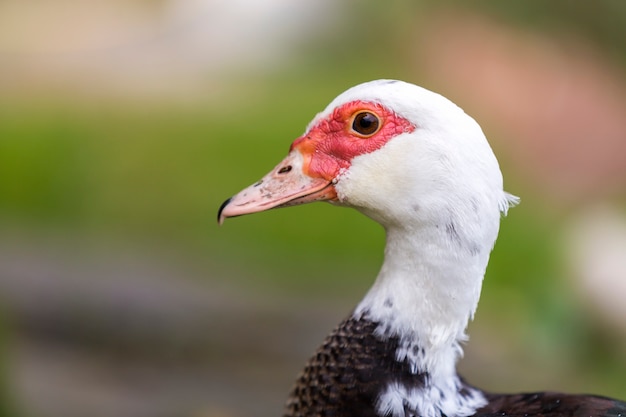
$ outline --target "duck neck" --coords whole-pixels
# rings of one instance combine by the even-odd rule
[[[465,332],[468,322],[472,318],[479,299],[482,281],[491,248],[483,248],[467,239],[465,232],[455,222],[413,227],[387,227],[384,262],[375,283],[355,311],[356,317],[364,317],[378,323],[377,334],[381,337],[398,337],[399,346],[396,352],[396,360],[409,362],[414,373],[427,373],[433,383],[456,379],[456,362],[462,354],[460,343],[467,339]]]

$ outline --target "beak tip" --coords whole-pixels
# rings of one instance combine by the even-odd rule
[[[232,197],[222,203],[218,211],[217,218],[218,225],[221,226],[226,218],[227,217],[222,215],[224,210],[232,200]]]

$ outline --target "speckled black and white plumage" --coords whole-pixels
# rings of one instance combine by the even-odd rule
[[[398,361],[397,353],[402,344],[399,337],[380,335],[377,329],[381,325],[365,318],[352,316],[344,321],[331,333],[309,361],[298,378],[287,403],[286,417],[334,416],[339,417],[375,417],[389,414],[380,410],[385,408],[381,401],[390,387],[396,387],[405,392],[412,392],[417,397],[431,395],[430,377],[427,372],[415,372],[409,360]],[[471,401],[476,394],[476,389],[468,385],[459,378],[457,390],[449,400]],[[420,414],[415,403],[407,397],[402,406],[403,412],[408,416]],[[441,397],[446,395],[439,391],[436,395]],[[447,399],[439,398],[442,402]]]
[[[396,361],[395,355],[399,342],[397,337],[383,339],[375,335],[377,324],[366,319],[359,320],[352,317],[343,321],[327,338],[307,364],[298,379],[287,403],[287,416],[292,417],[319,416],[348,416],[375,417],[378,397],[389,383],[399,383],[419,389],[424,387],[426,374],[412,374],[408,363]]]
[[[353,87],[337,97],[315,117],[303,135],[294,141],[287,156],[270,173],[223,204],[218,213],[218,222],[230,217],[321,200],[354,208],[382,225],[386,233],[385,259],[373,285],[351,315],[334,330],[305,367],[287,403],[286,417],[465,417],[469,416],[624,417],[625,402],[597,397],[547,393],[506,395],[488,394],[467,384],[457,375],[456,364],[462,354],[462,345],[468,338],[465,331],[476,310],[489,257],[497,237],[501,218],[518,199],[504,191],[502,174],[496,158],[479,125],[459,107],[442,96],[411,84],[398,81],[378,80]],[[368,120],[365,126],[356,121]]]
[[[407,361],[398,362],[395,355],[401,343],[398,337],[382,337],[375,332],[379,325],[365,318],[350,317],[338,325],[310,359],[296,381],[286,405],[285,417],[384,417],[392,414],[381,414],[379,408],[380,395],[392,384],[409,387],[416,393],[427,388],[428,373],[414,373]],[[626,403],[599,396],[570,395],[558,393],[543,392],[511,395],[483,393],[488,403],[477,411],[475,416],[486,417],[626,417]],[[470,396],[476,389],[460,379],[461,385],[458,393],[459,397]],[[404,406],[404,417],[415,417],[419,415],[407,402]]]

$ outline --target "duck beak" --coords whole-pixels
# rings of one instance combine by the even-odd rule
[[[285,207],[317,201],[335,200],[337,196],[333,182],[321,177],[313,177],[306,173],[308,165],[299,150],[292,150],[287,157],[263,178],[224,202],[218,212],[218,222],[220,226],[226,218],[259,212],[279,207]]]

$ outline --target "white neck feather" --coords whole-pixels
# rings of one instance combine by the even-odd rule
[[[460,225],[453,222],[445,224],[423,226],[412,229],[388,228],[384,263],[374,285],[355,311],[355,316],[364,317],[380,323],[377,331],[381,337],[398,337],[400,343],[395,355],[398,361],[408,361],[414,373],[427,373],[426,388],[415,390],[401,385],[390,386],[379,397],[378,408],[381,415],[401,416],[407,403],[424,416],[465,416],[474,414],[477,409],[487,403],[480,391],[464,388],[456,372],[456,363],[463,353],[460,343],[466,340],[465,328],[475,312],[491,246],[479,247],[466,239]]]
[[[367,314],[370,319],[381,323],[380,332],[390,336],[399,336],[402,345],[397,354],[399,360],[407,359],[417,372],[428,372],[434,380],[456,375],[455,365],[462,352],[459,343],[466,340],[465,329],[475,310],[479,299],[482,281],[491,247],[475,247],[476,243],[464,242],[462,226],[451,220],[446,224],[430,225],[409,229],[396,227],[387,229],[387,240],[384,263],[374,285],[356,309],[355,315]],[[418,345],[422,353],[417,354],[409,349],[410,345]]]

